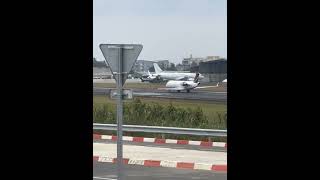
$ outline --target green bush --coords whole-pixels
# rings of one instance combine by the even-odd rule
[[[110,106],[106,104],[105,104],[101,106],[93,106],[93,119],[94,123],[116,123],[116,115],[114,111],[115,110],[112,110]]]
[[[176,107],[171,104],[167,106],[160,105],[156,103],[149,103],[149,104],[141,102],[141,100],[137,98],[130,102],[124,104],[124,124],[156,126],[183,127],[192,128],[215,129],[226,129],[227,117],[227,112],[217,112],[211,117],[207,117],[204,113],[200,107],[193,109],[187,108],[182,108]],[[98,105],[94,104],[93,109],[93,119],[95,123],[116,123],[116,112],[115,108],[110,105],[106,104],[102,105]],[[183,135],[179,135],[179,139],[187,139],[191,136]],[[171,135],[167,134],[167,135],[161,137],[171,138],[175,138],[177,135]],[[140,136],[144,136],[144,133],[131,133],[127,132],[127,134],[134,134]],[[199,137],[195,137],[195,139],[202,139]],[[160,134],[153,134],[158,136]]]

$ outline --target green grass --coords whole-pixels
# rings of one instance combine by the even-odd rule
[[[186,108],[190,108],[192,109],[201,108],[205,115],[210,118],[216,116],[216,113],[226,112],[227,110],[227,105],[222,103],[220,104],[210,101],[206,101],[186,100],[174,100],[170,99],[152,98],[139,98],[142,102],[147,103],[157,103],[160,105],[168,106],[171,102],[175,107]],[[114,100],[109,99],[109,97],[105,96],[93,96],[93,101],[94,105],[100,105],[107,104],[111,105],[114,110],[115,110],[116,106],[116,101]],[[125,103],[129,103],[132,101],[125,101]]]
[[[142,104],[138,105],[136,101],[126,101],[125,103],[130,110],[130,115],[125,116],[124,122],[129,124],[165,126],[197,128],[220,129],[226,129],[226,120],[223,116],[227,110],[227,106],[224,104],[217,104],[211,101],[178,100],[150,98],[139,98]],[[94,120],[98,123],[116,123],[115,119],[116,111],[116,100],[111,100],[106,96],[93,96],[93,101],[95,109],[94,112]],[[162,134],[138,132],[125,132],[124,135],[133,136],[153,137],[164,138],[198,140],[209,140],[227,142],[227,137],[212,137],[208,139],[208,137],[204,137],[185,135]],[[116,132],[102,131],[95,130],[94,132],[101,134],[116,134]],[[172,106],[176,108],[176,110],[169,111]],[[187,116],[184,111],[191,113]],[[152,108],[156,107],[156,109]]]
[[[124,86],[124,88],[137,89],[151,89],[164,88],[166,83],[151,83],[145,82],[147,83],[126,83]],[[227,91],[226,87],[210,87],[212,88],[198,89],[195,91],[203,91],[216,92]],[[107,88],[116,88],[116,84],[114,83],[94,83],[94,87]],[[209,83],[203,84],[205,85],[200,84],[200,86],[214,86],[217,84]]]

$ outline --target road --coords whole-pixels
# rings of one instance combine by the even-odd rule
[[[129,180],[210,180],[227,180],[227,173],[223,172],[218,172],[199,170],[175,169],[177,168],[154,167],[148,167],[136,165],[124,165],[125,175],[124,179]],[[116,180],[117,174],[116,168],[116,164],[108,163],[93,162],[93,180]]]
[[[133,94],[134,96],[147,97],[160,98],[179,99],[200,100],[207,100],[221,102],[226,103],[227,101],[227,92],[207,92],[194,90],[189,93],[185,92],[179,92],[181,93],[175,92],[170,92],[162,90],[159,90],[133,89]],[[109,95],[110,91],[110,88],[104,88],[94,87],[93,90],[93,95]]]
[[[153,146],[145,146],[129,144],[123,144],[123,157],[125,158],[139,160],[147,160],[166,161],[170,161],[171,165],[176,167],[176,162],[182,162],[202,164],[206,164],[206,168],[207,167],[211,168],[212,165],[227,165],[227,152],[219,151],[221,152],[200,150],[186,149],[181,149],[169,147]],[[117,158],[117,147],[115,143],[93,143],[93,156],[99,156],[113,158]]]
[[[227,149],[223,147],[210,147],[195,145],[191,145],[173,144],[165,144],[167,143],[162,144],[147,142],[137,142],[123,141],[123,144],[128,145],[140,146],[149,147],[153,147],[177,149],[195,150],[202,151],[208,151],[223,152],[227,152]],[[105,140],[95,140],[92,142],[97,143],[115,144],[114,145],[118,142],[110,140],[107,140],[103,139]]]

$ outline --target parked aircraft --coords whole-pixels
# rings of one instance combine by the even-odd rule
[[[160,88],[158,89],[173,91],[181,92],[181,91],[185,90],[189,93],[191,89],[198,89],[214,87],[218,87],[219,86],[219,82],[216,86],[205,86],[199,87],[200,82],[198,82],[199,78],[199,73],[197,73],[193,81],[181,81],[171,80],[167,82],[166,87],[167,88]]]
[[[155,73],[161,78],[165,80],[183,80],[192,81],[194,80],[197,73],[193,73],[179,72],[173,72],[163,71],[159,66],[157,63],[152,64],[154,65]],[[200,74],[198,76],[199,80],[200,79],[204,78],[204,76]]]

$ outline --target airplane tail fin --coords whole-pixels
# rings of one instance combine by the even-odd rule
[[[157,74],[158,74],[162,72],[162,70],[157,63],[153,63],[156,75]]]
[[[149,70],[148,71],[148,75],[151,76],[151,74]]]
[[[199,73],[196,73],[196,75],[194,79],[194,83],[197,83],[199,79]]]

